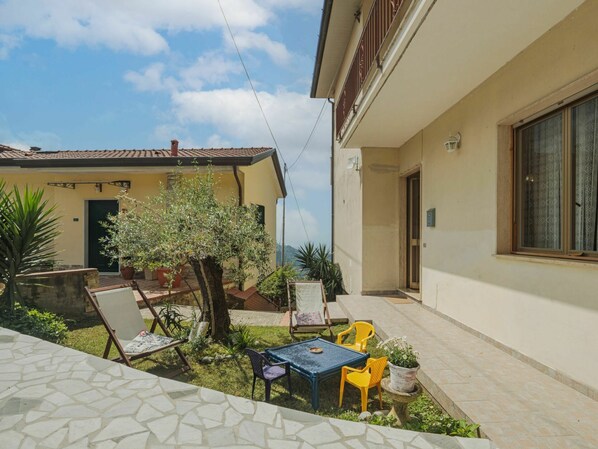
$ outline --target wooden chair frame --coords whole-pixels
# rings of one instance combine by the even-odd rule
[[[169,344],[146,352],[130,355],[126,353],[123,346],[120,342],[116,335],[116,331],[110,325],[96,299],[95,293],[108,291],[123,288],[131,288],[139,293],[149,311],[153,317],[153,321],[149,332],[154,333],[158,325],[165,335],[172,338],[171,334],[160,318],[147,297],[134,280],[132,282],[119,285],[92,289],[85,287],[85,291],[88,299],[98,315],[108,333],[108,339],[104,351],[103,358],[108,359],[112,344],[116,346],[120,356],[111,360],[119,363],[123,363],[132,368],[132,361],[137,359],[146,358],[160,351],[173,348],[181,359],[183,366],[170,374],[169,377],[173,377],[191,369],[189,362],[178,346],[188,341],[187,338],[175,340]]]
[[[322,281],[287,281],[287,293],[288,299],[289,321],[289,331],[293,340],[295,339],[294,334],[297,333],[318,333],[320,334],[328,328],[330,335],[330,341],[334,342],[334,335],[332,329],[332,324],[327,303],[325,290]],[[293,324],[293,314],[294,308],[292,307],[291,286],[300,283],[307,283],[320,284],[321,290],[321,296],[323,304],[324,316],[324,324],[320,325],[303,325]]]

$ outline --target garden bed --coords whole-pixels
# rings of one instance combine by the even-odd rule
[[[184,352],[188,355],[192,366],[192,370],[178,377],[177,380],[247,398],[251,398],[252,370],[249,360],[238,348],[209,342],[197,341],[183,346]],[[423,395],[409,406],[413,419],[404,429],[476,437],[475,428],[462,421],[455,420],[442,413],[433,403],[429,397]],[[340,374],[322,382],[320,386],[320,408],[316,413],[325,416],[356,421],[360,413],[360,397],[358,389],[346,386],[342,409],[338,407],[338,399],[340,378]],[[273,383],[271,402],[276,405],[312,413],[309,382],[296,375],[292,375],[293,398],[289,399],[285,381]],[[74,329],[69,333],[65,346],[102,357],[105,346],[107,334],[102,325],[91,322],[87,326]],[[255,350],[261,350],[290,343],[291,339],[287,328],[266,326],[241,326],[240,330],[245,334],[240,338]],[[146,360],[135,363],[135,368],[161,375],[168,369],[159,362],[171,363],[172,354],[165,352],[154,360]],[[373,413],[379,410],[377,395],[371,390],[368,410]],[[264,383],[258,380],[255,393],[255,400],[264,400]],[[383,356],[382,351],[376,347],[376,341],[368,345],[368,351],[372,357]],[[379,416],[373,418],[373,424],[390,425],[395,424],[390,420]],[[390,397],[383,395],[384,409],[388,410],[391,406]],[[333,327],[335,335],[348,327],[344,325]],[[314,335],[306,335],[302,338],[313,338]],[[117,357],[113,347],[111,356]]]

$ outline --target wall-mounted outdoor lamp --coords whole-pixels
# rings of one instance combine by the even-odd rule
[[[445,150],[449,153],[453,152],[459,148],[461,140],[461,135],[458,131],[456,135],[451,135],[448,139],[448,140],[444,142]]]
[[[355,156],[350,158],[349,157],[346,169],[349,170],[353,170],[358,172],[360,171],[359,160],[359,156]]]

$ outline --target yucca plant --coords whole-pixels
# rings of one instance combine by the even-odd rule
[[[18,297],[18,275],[32,272],[52,260],[55,256],[53,242],[58,233],[58,218],[55,214],[55,208],[43,199],[43,189],[32,191],[27,187],[23,193],[15,186],[12,191],[7,190],[5,183],[0,179],[0,283],[5,285],[4,291],[1,297],[1,305],[12,313]]]
[[[333,263],[330,251],[325,244],[321,244],[316,247],[313,243],[309,242],[299,248],[296,258],[300,267],[304,273],[309,279],[322,281],[326,290],[327,296],[330,300],[335,300],[337,294],[341,294],[345,293],[343,285],[342,273],[338,264]]]

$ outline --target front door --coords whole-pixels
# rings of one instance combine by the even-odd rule
[[[421,232],[420,225],[420,174],[419,172],[412,175],[407,178],[407,288],[415,290],[419,290],[420,286],[420,236]]]
[[[118,264],[102,254],[102,247],[100,239],[107,235],[106,229],[102,226],[101,222],[106,222],[108,214],[113,215],[118,214],[118,201],[114,200],[88,200],[87,241],[87,267],[97,268],[100,273],[114,272],[118,272]]]

